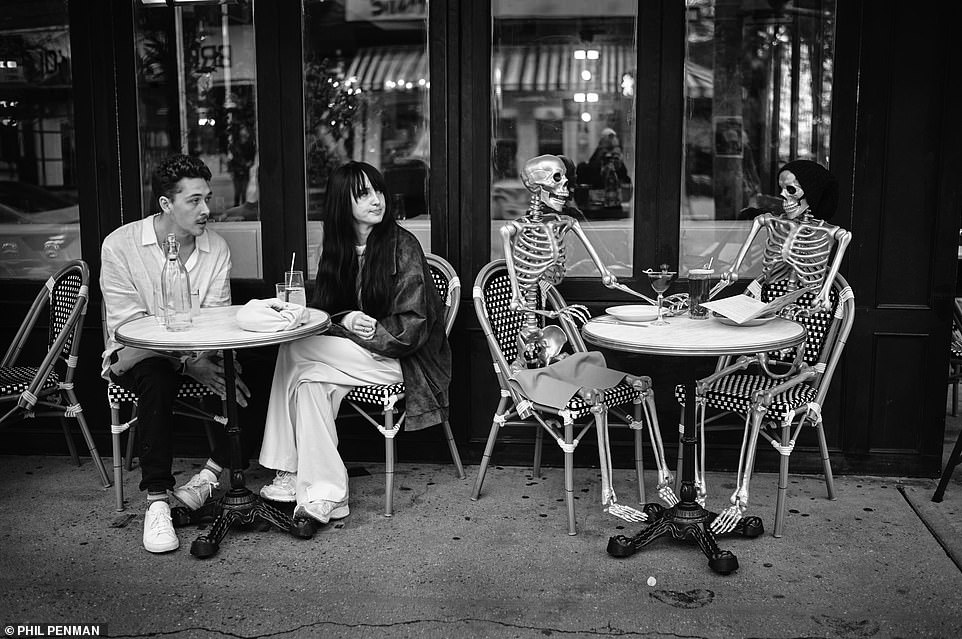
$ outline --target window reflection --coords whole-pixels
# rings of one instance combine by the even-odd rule
[[[682,274],[712,259],[716,272],[727,269],[734,261],[755,216],[766,211],[781,212],[776,185],[777,169],[793,159],[812,159],[828,167],[830,139],[835,0],[761,4],[747,0],[687,0],[687,55],[685,169],[681,216],[680,267]],[[756,242],[739,275],[746,277],[759,274],[762,242]]]
[[[633,182],[635,155],[635,96],[637,3],[632,0],[574,0],[563,3],[546,3],[535,0],[492,0],[492,80],[491,257],[502,257],[499,229],[506,220],[522,217],[529,205],[529,195],[518,175],[526,161],[541,154],[565,155],[575,167],[567,185],[574,196],[564,212],[581,221],[602,259],[616,275],[631,275],[634,205]],[[593,275],[598,272],[579,242],[569,246],[567,275]]]
[[[81,257],[75,164],[75,140],[70,45],[66,2],[20,3],[5,8],[4,28],[0,33],[0,277],[11,278],[45,279],[66,262]]]
[[[181,152],[201,158],[212,171],[211,228],[224,237],[232,249],[232,278],[262,278],[261,229],[259,207],[254,29],[252,3],[201,3],[170,8],[165,3],[135,2],[137,81],[140,130],[143,216],[156,212],[158,204],[152,201],[150,179],[154,167],[168,154]]]
[[[366,161],[380,170],[385,178],[398,222],[416,234],[425,251],[430,251],[430,225],[428,179],[430,167],[429,106],[430,82],[427,41],[428,2],[376,3],[365,0],[304,1],[305,21],[304,48],[305,137],[308,196],[308,262],[310,278],[316,273],[323,229],[324,197],[329,172],[347,160]]]

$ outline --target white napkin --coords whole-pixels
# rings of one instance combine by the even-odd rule
[[[295,328],[309,319],[309,313],[303,305],[284,302],[276,298],[268,299],[253,299],[246,303],[237,313],[236,320],[243,330],[257,332],[279,332]]]

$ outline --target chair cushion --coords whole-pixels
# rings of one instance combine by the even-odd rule
[[[607,407],[619,406],[627,403],[631,403],[639,394],[632,386],[627,383],[623,382],[611,388],[605,389],[602,403]],[[577,395],[570,400],[566,406],[566,410],[571,411],[572,417],[576,419],[590,412],[591,406],[585,399]]]
[[[216,393],[203,384],[195,381],[187,380],[181,385],[176,397],[177,399],[196,398],[211,396],[216,396]],[[108,382],[107,394],[108,402],[112,403],[129,402],[136,402],[137,398],[134,393],[119,385],[112,382]]]
[[[761,375],[736,373],[722,378],[714,383],[706,392],[707,406],[715,409],[745,413],[750,409],[754,393],[758,391],[772,388],[783,380],[777,380]],[[768,410],[767,419],[782,421],[790,411],[793,411],[815,400],[817,396],[817,390],[805,382],[775,396]],[[675,396],[679,403],[684,404],[686,396],[684,384],[675,387]]]
[[[37,367],[12,366],[0,368],[0,395],[17,395],[27,390],[38,370]],[[51,371],[40,390],[56,388],[60,381],[60,378],[56,371]]]
[[[405,391],[405,387],[402,381],[394,384],[384,385],[373,385],[356,387],[347,395],[345,399],[359,403],[381,406],[384,404],[383,399],[385,396],[398,395],[403,395]]]

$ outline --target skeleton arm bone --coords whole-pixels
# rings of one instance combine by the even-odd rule
[[[729,270],[722,274],[722,278],[711,290],[709,294],[709,299],[712,299],[726,287],[738,280],[738,271],[741,267],[745,259],[752,244],[763,226],[767,227],[775,216],[771,213],[765,213],[754,217],[750,231],[737,255],[735,260]]]
[[[842,259],[853,234],[849,231],[840,227],[836,227],[832,232],[832,236],[838,243],[833,261],[829,271],[825,277],[821,290],[816,298],[819,310],[827,310],[831,307],[829,297],[829,293],[833,282],[838,273]]]
[[[568,226],[583,244],[591,260],[598,269],[601,274],[602,283],[605,287],[622,291],[645,300],[652,305],[657,305],[656,301],[651,298],[633,290],[618,281],[616,276],[603,264],[596,250],[592,244],[578,221],[572,218],[567,218],[571,221],[566,221]]]
[[[530,310],[539,314],[533,309],[525,309],[525,304],[518,283],[518,276],[513,257],[513,241],[516,235],[520,232],[520,228],[516,222],[512,221],[502,226],[500,230],[502,238],[502,244],[511,287],[511,295],[510,308],[515,311],[522,310]]]

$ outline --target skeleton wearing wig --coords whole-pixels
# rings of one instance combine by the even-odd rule
[[[763,254],[763,271],[759,278],[748,287],[747,293],[758,296],[766,284],[785,281],[797,287],[811,288],[817,292],[810,308],[795,310],[803,313],[825,311],[831,308],[829,293],[852,234],[843,228],[827,223],[837,207],[838,187],[836,179],[821,165],[809,160],[796,160],[783,166],[777,175],[783,203],[783,214],[764,213],[755,218],[750,233],[732,267],[713,293],[737,279],[737,272],[750,246],[762,227],[769,231]],[[748,508],[749,487],[754,457],[753,446],[746,435],[742,443],[736,487],[730,499],[731,504],[711,524],[716,533],[730,532]],[[794,364],[790,371],[778,374],[781,380],[799,371]],[[712,382],[713,376],[699,383],[699,394]],[[696,479],[696,484],[701,484],[700,492],[704,494],[704,481]],[[702,476],[701,469],[696,469],[696,476]],[[812,414],[819,415],[820,406]],[[704,425],[704,416],[702,412],[702,429]]]
[[[783,205],[783,214],[764,213],[754,218],[751,229],[732,266],[712,292],[712,297],[730,283],[738,279],[738,272],[752,244],[763,227],[768,233],[763,255],[763,270],[757,281],[759,288],[749,287],[749,293],[756,295],[765,284],[786,280],[796,287],[816,288],[818,293],[813,304],[815,310],[829,309],[829,291],[851,238],[851,232],[826,222],[834,213],[838,200],[838,186],[836,178],[818,163],[808,160],[796,160],[783,166],[779,172],[778,179]]]

